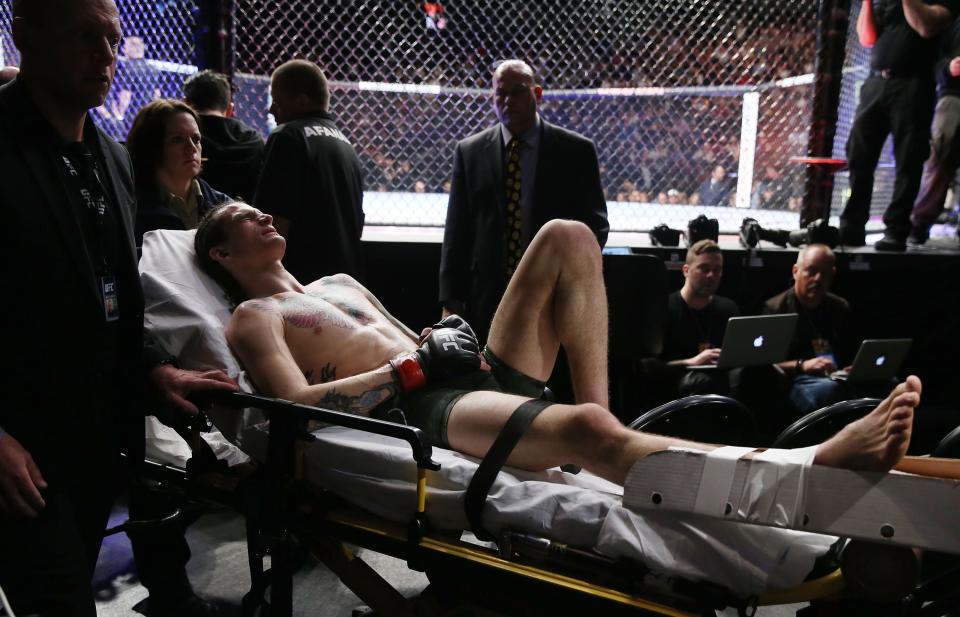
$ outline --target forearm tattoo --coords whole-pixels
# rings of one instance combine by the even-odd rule
[[[397,394],[397,387],[392,384],[384,384],[357,395],[350,395],[339,392],[334,388],[325,394],[318,402],[318,406],[354,414],[366,415],[375,407]]]

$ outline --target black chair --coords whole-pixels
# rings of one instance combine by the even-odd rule
[[[960,425],[944,437],[932,451],[930,456],[945,458],[960,458]]]
[[[694,395],[666,403],[641,415],[628,425],[630,429],[708,443],[745,446],[757,445],[757,426],[752,412],[742,404],[734,399],[719,395]]]
[[[830,438],[846,425],[864,416],[881,402],[878,398],[862,398],[837,403],[812,412],[802,417],[783,430],[773,442],[772,447],[777,448],[797,448],[810,446],[818,444]]]

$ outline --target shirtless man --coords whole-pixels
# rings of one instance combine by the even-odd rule
[[[271,217],[238,202],[213,211],[199,226],[195,243],[201,267],[235,295],[251,298],[238,306],[227,330],[228,340],[262,393],[296,402],[333,408],[365,415],[397,396],[410,423],[424,430],[435,444],[482,458],[512,412],[524,402],[539,395],[561,344],[569,356],[576,405],[552,405],[537,417],[508,459],[509,465],[535,471],[570,462],[621,485],[634,462],[649,453],[679,444],[709,450],[715,447],[626,429],[607,409],[607,312],[598,245],[588,227],[576,222],[556,220],[545,225],[530,244],[493,319],[487,348],[479,355],[463,324],[422,333],[420,338],[390,315],[370,292],[348,276],[336,275],[302,286],[280,265],[286,242],[274,229]],[[825,465],[870,470],[888,470],[906,454],[921,386],[918,378],[910,377],[872,412],[820,446],[814,462]]]

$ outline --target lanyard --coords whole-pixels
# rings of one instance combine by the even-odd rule
[[[79,194],[86,220],[80,224],[96,236],[90,248],[96,250],[95,261],[99,261],[101,298],[105,320],[110,323],[119,320],[119,298],[116,278],[108,264],[104,221],[107,208],[107,193],[101,180],[97,162],[91,151],[83,143],[66,145],[61,158],[70,183]]]
[[[61,158],[73,187],[79,194],[82,205],[96,237],[95,244],[96,255],[102,275],[108,271],[105,247],[104,232],[104,217],[107,206],[106,191],[101,180],[97,162],[92,153],[84,144],[71,144],[65,148]]]

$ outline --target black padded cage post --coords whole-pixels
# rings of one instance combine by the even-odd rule
[[[829,158],[833,153],[840,100],[843,69],[848,32],[851,0],[820,0],[817,21],[817,45],[815,61],[813,102],[808,141],[808,157]],[[829,217],[834,183],[833,170],[822,165],[807,165],[805,187],[801,209],[800,228],[805,228],[815,220]]]

